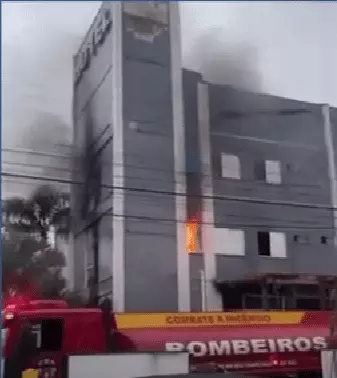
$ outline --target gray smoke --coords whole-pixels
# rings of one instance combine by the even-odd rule
[[[49,147],[42,145],[38,146],[36,141],[27,140],[27,135],[32,139],[36,138],[29,130],[36,132],[36,124],[47,123],[46,115],[50,114],[51,126],[55,132],[49,135],[50,143],[64,135],[63,128],[65,123],[70,130],[72,119],[71,111],[72,101],[72,57],[84,36],[99,5],[98,3],[59,3],[55,2],[41,3],[13,3],[4,4],[2,22],[3,20],[2,69],[3,111],[2,116],[3,146],[21,145],[26,148],[30,148],[32,144],[42,151]],[[69,142],[69,134],[64,139],[65,143]],[[58,122],[60,126],[60,132],[57,127]]]
[[[185,66],[201,73],[205,80],[218,84],[230,85],[238,89],[242,89],[257,92],[261,91],[261,78],[259,73],[257,52],[254,47],[245,42],[237,40],[229,33],[220,27],[214,27],[203,32],[190,48],[185,57]]]

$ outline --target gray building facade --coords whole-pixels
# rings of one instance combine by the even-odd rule
[[[188,279],[183,268],[188,265],[188,257],[185,252],[185,227],[183,223],[187,199],[183,196],[178,198],[173,194],[177,191],[185,192],[183,111],[182,106],[182,76],[181,67],[178,4],[148,2],[104,3],[103,4],[74,60],[74,136],[77,164],[74,171],[73,206],[73,230],[75,281],[75,288],[81,290],[89,285],[100,296],[112,296],[116,311],[189,309]]]
[[[248,280],[257,277],[284,275],[289,277],[299,275],[308,276],[336,276],[335,218],[332,209],[335,205],[335,146],[333,142],[336,121],[333,117],[335,110],[325,106],[260,94],[244,93],[229,87],[205,83],[193,72],[185,72],[185,82],[194,87],[192,95],[185,89],[187,107],[185,117],[187,129],[192,129],[195,123],[192,114],[198,113],[199,130],[186,139],[192,139],[186,149],[188,181],[187,188],[192,196],[197,189],[200,200],[190,206],[188,216],[200,215],[201,225],[201,240],[203,257],[192,255],[194,269],[204,270],[206,296],[213,304],[211,308],[221,308],[224,299],[216,296],[211,282],[215,277],[218,282]],[[199,152],[200,164],[192,166],[189,173],[188,161],[195,155],[195,151]],[[320,289],[302,286],[298,291],[315,291]]]
[[[104,2],[74,60],[74,170],[72,196],[72,218],[75,289],[80,291],[90,287],[93,295],[112,297],[115,311],[187,311],[214,310],[224,308],[224,299],[215,288],[214,282],[243,280],[249,277],[270,274],[336,276],[335,219],[333,208],[337,206],[336,174],[337,112],[329,107],[265,95],[241,92],[229,87],[206,83],[198,73],[182,70],[178,4],[153,2]]]

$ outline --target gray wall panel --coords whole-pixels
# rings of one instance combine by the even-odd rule
[[[154,190],[174,192],[174,163],[173,136],[169,34],[167,29],[161,32],[151,43],[137,38],[133,31],[135,24],[131,17],[124,15],[123,53],[124,137],[125,187],[143,189],[145,193],[126,191],[125,198],[126,233],[125,240],[125,259],[126,311],[168,311],[177,309],[177,262],[175,217],[175,197],[171,195],[157,195],[148,191]]]
[[[219,277],[239,278],[247,274],[264,273],[297,273],[332,274],[337,260],[337,256],[331,241],[333,237],[331,205],[327,155],[324,139],[324,126],[320,106],[271,96],[240,93],[227,87],[210,86],[210,107],[212,162],[213,166],[213,190],[215,196],[230,196],[272,201],[294,202],[299,206],[276,205],[239,202],[217,199],[214,202],[215,227],[243,228],[246,232],[246,258],[222,256],[217,256]],[[277,231],[286,233],[287,241],[287,259],[258,256],[257,231]],[[282,172],[282,185],[276,185],[258,181],[255,175],[255,164],[256,160],[277,160],[281,162]],[[221,179],[221,152],[240,156],[242,180]],[[309,237],[309,242],[304,246],[293,241],[295,234]],[[305,207],[305,203],[327,206],[325,210]],[[329,238],[328,245],[321,245],[321,235]]]

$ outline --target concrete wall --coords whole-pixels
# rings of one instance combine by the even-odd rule
[[[126,188],[136,188],[139,192],[125,191],[125,309],[129,311],[167,311],[177,309],[177,260],[176,247],[175,196],[166,194],[157,194],[152,191],[174,192],[174,136],[172,112],[170,33],[168,24],[150,40],[137,33],[144,21],[124,12],[123,21],[123,85],[124,139],[124,184]]]
[[[280,273],[335,274],[334,268],[337,258],[335,251],[332,208],[331,163],[328,141],[330,137],[321,106],[272,96],[240,92],[226,86],[206,85],[207,105],[200,103],[197,86],[203,81],[196,73],[184,71],[184,95],[186,134],[186,162],[189,199],[188,215],[202,214],[203,228],[200,252],[204,252],[204,259],[198,253],[190,255],[191,277],[197,277],[200,269],[206,270],[206,281],[216,278],[220,280],[230,280],[261,273]],[[281,234],[285,241],[285,257],[261,256],[258,249],[258,234],[262,231]],[[264,164],[269,160],[278,162],[281,172],[281,184],[271,184],[260,178],[256,169],[259,164]],[[222,177],[222,153],[238,157],[240,169],[240,179]],[[191,281],[192,305],[198,307],[198,299],[201,295],[200,285]],[[336,152],[336,109],[330,109],[331,131]],[[225,230],[242,230],[242,239],[234,238]],[[202,111],[201,121],[197,116],[198,109]],[[205,148],[209,150],[209,162],[205,154]],[[207,200],[207,195],[213,197],[212,201]],[[274,240],[274,246],[281,240]]]
[[[210,244],[205,240],[202,247],[203,251],[214,260],[214,274],[218,280],[229,280],[260,273],[288,273],[333,274],[337,258],[334,247],[333,216],[331,209],[331,190],[327,143],[322,106],[271,96],[239,92],[227,86],[206,85],[208,91],[206,108],[209,131],[209,162],[204,158],[202,148],[207,142],[202,127],[198,137],[194,136],[186,140],[187,158],[193,154],[199,141],[201,166],[210,166],[210,180],[205,175],[205,171],[201,168],[201,176],[197,173],[200,166],[199,158],[194,159],[195,173],[187,180],[197,193],[204,180],[210,184],[205,186],[213,199],[206,212],[212,225],[208,235]],[[281,257],[259,256],[257,235],[259,231],[275,232],[284,234],[287,255]],[[257,176],[256,165],[267,160],[279,162],[281,169],[281,184],[268,183]],[[222,178],[222,153],[238,157],[240,169],[240,178]],[[196,129],[187,110],[191,111],[195,96],[192,92],[193,82],[192,73],[189,73],[189,89],[185,89],[186,118],[186,126]],[[226,232],[228,230],[242,230],[242,240],[230,238]],[[200,203],[194,200],[192,213],[200,211]],[[272,202],[286,202],[292,205],[276,205]],[[331,119],[334,124],[334,110],[331,110]],[[200,194],[205,195],[204,186]],[[237,248],[240,241],[243,248]],[[207,268],[205,260],[202,269]],[[195,81],[201,80],[194,76]]]
[[[296,273],[333,274],[337,256],[334,249],[332,228],[333,223],[331,210],[305,207],[305,203],[330,207],[331,202],[328,163],[321,106],[270,96],[239,93],[229,88],[210,87],[210,107],[213,178],[213,196],[247,197],[258,201],[249,203],[216,199],[214,203],[214,223],[217,228],[225,227],[245,230],[245,258],[218,256],[218,275],[222,278],[233,278],[248,273]],[[285,258],[276,258],[258,255],[257,231],[273,231],[285,233],[287,254]],[[258,180],[255,171],[255,163],[268,160],[280,162],[282,180],[281,184],[271,184]],[[241,168],[241,180],[221,178],[221,153],[239,156]],[[292,202],[294,205],[272,205],[257,202],[261,200]],[[321,244],[321,236],[327,237],[329,242],[325,245]],[[307,240],[303,244],[295,240],[297,236]],[[233,262],[237,269],[233,271]],[[222,240],[215,240],[216,244]]]
[[[177,85],[171,74],[181,75],[177,51],[171,55],[175,30],[170,29],[170,19],[178,19],[167,4],[154,5],[150,2],[137,3],[105,3],[103,7],[110,7],[113,17],[113,25],[103,44],[98,49],[74,90],[74,105],[75,141],[77,148],[77,161],[81,169],[76,174],[76,181],[85,181],[85,186],[76,185],[73,195],[74,203],[76,284],[80,288],[87,285],[86,267],[93,266],[95,253],[99,255],[99,285],[101,294],[111,293],[114,285],[114,303],[116,310],[139,311],[166,311],[178,309],[178,276],[176,204],[175,189],[176,185],[175,132],[174,110],[177,106],[177,99],[172,101],[172,93]],[[168,192],[160,195],[155,191]],[[162,7],[166,9],[162,18]],[[96,227],[96,237],[92,234]],[[94,163],[93,170],[88,168]]]

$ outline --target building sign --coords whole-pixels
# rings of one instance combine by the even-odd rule
[[[74,60],[74,76],[75,86],[79,82],[81,78],[83,73],[90,67],[91,59],[96,56],[99,48],[104,42],[107,36],[111,29],[112,23],[112,13],[110,8],[101,8],[101,9],[95,19],[93,25],[90,30],[85,42],[84,42]]]
[[[254,339],[222,340],[218,341],[212,340],[204,342],[205,341],[191,341],[186,343],[180,342],[166,342],[165,347],[166,351],[179,352],[187,351],[195,357],[212,356],[218,356],[245,355],[261,353],[305,352],[322,350],[327,346],[325,338],[320,336],[314,337],[279,338],[275,339]]]

